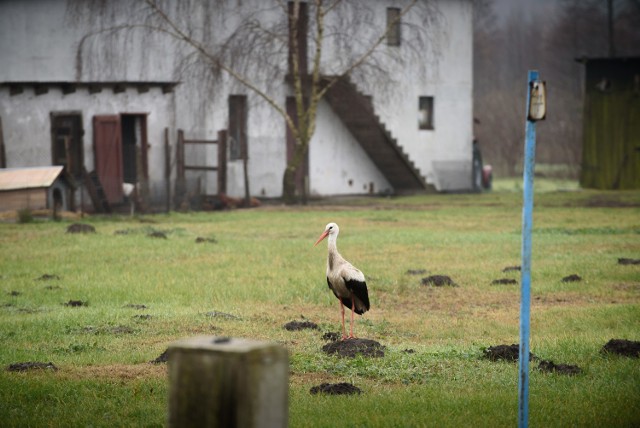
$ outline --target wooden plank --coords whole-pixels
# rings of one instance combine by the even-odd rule
[[[184,168],[184,170],[192,170],[211,171],[217,171],[218,169],[218,167],[201,166],[196,166],[186,165],[182,168]]]
[[[0,168],[6,168],[7,166],[6,155],[4,139],[3,134],[2,119],[0,116]]]
[[[94,135],[94,144],[95,170],[102,186],[109,204],[116,204],[122,202],[124,196],[122,187],[123,179],[122,148],[120,115],[99,115],[93,117]]]
[[[170,196],[171,192],[171,158],[169,136],[169,128],[165,126],[164,133],[164,139],[165,161],[165,178],[166,206],[166,211],[169,212],[171,208],[171,200]]]
[[[184,143],[185,144],[216,144],[219,142],[216,140],[186,140],[185,138]]]
[[[32,189],[20,189],[0,192],[0,211],[29,209],[34,210],[43,209],[47,209],[47,189],[43,188],[36,188]]]
[[[180,128],[178,132],[176,148],[176,176],[174,196],[174,205],[176,209],[180,209],[186,199],[186,188],[184,164],[184,131]]]
[[[227,130],[222,130],[218,132],[218,168],[219,170],[217,176],[218,194],[225,194],[227,191]]]

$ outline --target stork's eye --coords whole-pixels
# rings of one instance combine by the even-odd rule
[[[331,226],[327,229],[332,230],[333,228],[333,226]]]

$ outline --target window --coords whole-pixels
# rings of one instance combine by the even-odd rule
[[[52,165],[63,165],[68,173],[76,178],[81,175],[83,164],[83,155],[82,138],[83,134],[81,113],[77,112],[71,112],[65,113],[54,112],[50,113],[51,123],[52,147]]]
[[[434,100],[432,96],[420,96],[419,99],[419,105],[418,124],[420,130],[434,130],[434,116],[433,112]]]
[[[387,8],[387,27],[388,31],[387,36],[387,46],[400,46],[401,39],[400,22],[400,8]]]
[[[229,156],[230,160],[236,160],[245,158],[247,147],[247,99],[246,95],[229,95],[229,126],[228,130],[229,142]]]

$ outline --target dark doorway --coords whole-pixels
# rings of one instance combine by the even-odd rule
[[[147,153],[146,148],[147,144],[146,137],[146,115],[136,114],[122,114],[121,118],[123,174],[124,182],[135,184],[144,181],[147,176],[147,161],[146,157]]]
[[[50,114],[51,122],[52,150],[52,165],[62,165],[69,174],[75,178],[81,177],[83,163],[83,145],[82,138],[84,133],[82,125],[82,117],[80,112],[53,112]]]
[[[229,123],[228,127],[229,135],[229,156],[230,160],[246,159],[247,150],[247,95],[230,95],[228,100],[229,110]]]

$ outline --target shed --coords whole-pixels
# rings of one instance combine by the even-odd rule
[[[640,57],[620,57],[618,58],[581,58],[576,60],[585,65],[585,90],[583,126],[583,150],[580,183],[582,187],[602,189],[640,189]]]
[[[71,200],[69,192],[74,188],[72,181],[63,171],[63,166],[46,166],[44,167],[7,168],[0,169],[0,211],[29,209],[33,210],[44,209],[56,209],[69,210]]]

